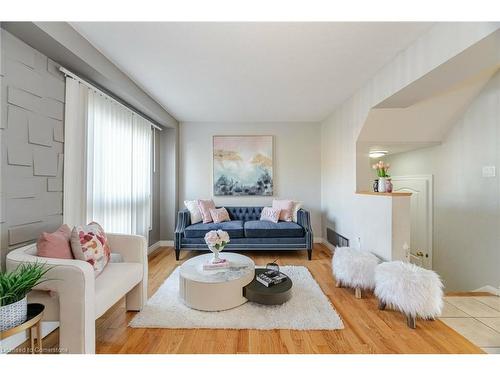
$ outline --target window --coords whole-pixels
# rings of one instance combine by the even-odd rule
[[[87,200],[87,218],[98,222],[109,232],[133,234],[141,235],[147,238],[151,222],[151,185],[152,163],[152,124],[148,121],[111,99],[93,90],[89,90],[87,108]]]

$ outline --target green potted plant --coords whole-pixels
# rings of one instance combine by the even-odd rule
[[[18,266],[14,271],[6,272],[0,272],[0,331],[6,330],[21,324],[27,319],[27,295],[34,287],[47,280],[45,277],[46,274],[51,268],[39,263],[26,263]]]

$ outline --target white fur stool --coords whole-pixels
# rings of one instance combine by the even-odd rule
[[[379,258],[367,251],[363,251],[347,247],[338,247],[335,250],[332,262],[332,269],[338,287],[344,286],[354,288],[356,298],[361,298],[361,289],[373,289],[374,285],[374,274],[375,268],[379,262]]]
[[[375,294],[379,300],[379,307],[382,311],[387,306],[391,307],[402,312],[407,318],[407,325],[411,328],[416,328],[416,318],[433,319],[441,314],[443,303],[443,285],[438,275],[434,272],[417,266],[413,264],[400,261],[384,262],[377,266],[375,272]]]

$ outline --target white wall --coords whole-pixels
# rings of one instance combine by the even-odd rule
[[[498,29],[498,24],[490,23],[441,23],[433,26],[430,30],[397,56],[350,98],[339,107],[322,124],[321,134],[322,148],[321,190],[323,219],[323,231],[327,225],[341,234],[353,240],[359,235],[355,212],[356,168],[356,141],[370,109],[377,104],[470,46]]]
[[[302,201],[306,209],[310,210],[313,230],[316,237],[321,235],[320,195],[321,152],[320,125],[316,123],[180,123],[179,183],[179,207],[183,207],[183,201],[187,199],[196,199],[213,198],[217,205],[239,206],[270,205],[275,197]],[[274,197],[213,197],[212,179],[212,135],[274,135]]]
[[[434,215],[433,268],[443,277],[447,290],[472,290],[487,285],[498,287],[500,283],[500,180],[498,176],[500,163],[500,73],[497,73],[488,83],[463,115],[453,127],[441,145],[415,151],[392,155],[386,159],[391,165],[393,176],[423,174],[434,174]],[[493,178],[482,177],[482,166],[497,166],[497,176]]]
[[[405,246],[410,244],[410,196],[394,196],[357,194],[355,198],[355,214],[358,219],[356,223],[360,240],[359,244],[356,237],[349,246],[358,247],[362,249],[369,249],[380,258],[385,261],[398,260],[407,260]]]

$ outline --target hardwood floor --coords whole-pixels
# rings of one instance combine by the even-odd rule
[[[244,252],[259,265],[275,260],[281,265],[306,265],[344,321],[345,329],[334,331],[303,331],[281,330],[263,331],[253,330],[193,329],[139,329],[126,326],[135,313],[125,311],[124,300],[120,301],[96,322],[96,353],[253,353],[445,353],[483,353],[480,349],[440,321],[417,321],[417,329],[413,330],[407,328],[405,319],[402,314],[391,311],[378,311],[376,299],[370,294],[365,295],[362,300],[355,299],[353,290],[336,287],[331,271],[331,252],[324,245],[315,244],[312,261],[307,260],[306,252]],[[149,261],[149,295],[153,294],[173,270],[184,261],[199,253],[182,251],[179,263],[175,261],[173,248],[161,248],[151,255]],[[57,347],[58,335],[56,330],[44,340],[44,347]]]

